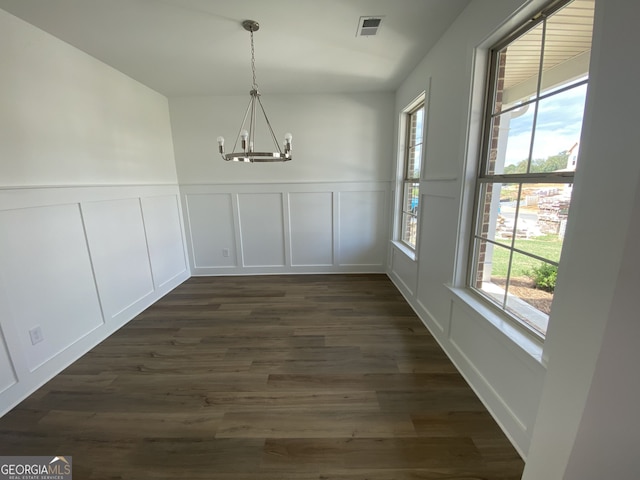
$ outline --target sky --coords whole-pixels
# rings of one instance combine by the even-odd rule
[[[582,124],[587,86],[582,85],[543,100],[539,103],[538,116],[534,145],[533,159],[546,158],[571,148],[579,140]],[[528,158],[530,145],[534,108],[532,104],[528,111],[522,116],[511,119],[505,165],[514,164]]]

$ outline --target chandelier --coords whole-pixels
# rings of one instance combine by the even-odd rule
[[[250,31],[251,43],[251,65],[253,77],[253,81],[250,93],[250,101],[245,113],[231,153],[224,153],[224,137],[218,137],[219,152],[225,161],[246,162],[283,162],[292,160],[291,150],[292,136],[290,132],[285,135],[282,149],[279,145],[261,101],[256,78],[254,42],[254,32],[259,29],[259,23],[252,20],[246,20],[241,23],[245,30]],[[258,114],[261,112],[275,147],[272,151],[257,151],[254,146]],[[240,151],[236,149],[240,142]]]

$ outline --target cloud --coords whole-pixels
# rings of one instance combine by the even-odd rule
[[[542,100],[539,102],[534,143],[533,159],[545,158],[569,149],[580,139],[586,94],[586,85],[582,85]],[[505,165],[517,163],[529,156],[534,109],[533,105],[524,115],[511,120],[505,159]]]

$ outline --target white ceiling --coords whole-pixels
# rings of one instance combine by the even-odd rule
[[[470,0],[0,0],[1,8],[71,44],[167,96],[179,96],[247,93],[251,85],[250,54],[250,35],[241,25],[243,19],[257,20],[261,27],[255,34],[257,80],[263,93],[393,91],[424,56]],[[360,16],[385,16],[376,37],[355,37]]]

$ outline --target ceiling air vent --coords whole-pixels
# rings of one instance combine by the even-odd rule
[[[383,16],[364,16],[359,19],[357,31],[355,36],[374,36],[377,34],[381,24]]]

